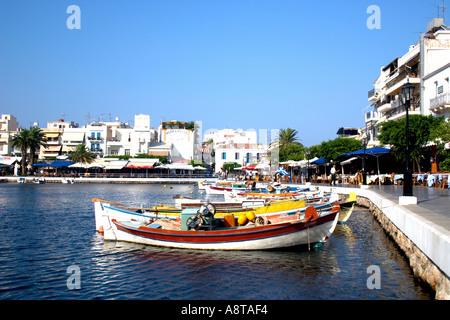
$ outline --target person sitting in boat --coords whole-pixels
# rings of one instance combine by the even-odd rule
[[[252,189],[250,190],[255,191],[256,189],[256,180],[254,180],[250,178],[249,182],[248,180],[246,184],[246,189],[248,190]]]

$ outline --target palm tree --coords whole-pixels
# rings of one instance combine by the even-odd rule
[[[290,144],[298,144],[299,142],[297,137],[298,133],[298,131],[294,129],[288,128],[286,129],[280,129],[278,139],[278,145],[281,149],[282,148]]]
[[[30,131],[26,129],[25,129],[13,136],[11,143],[12,147],[21,149],[21,167],[22,175],[26,175],[26,163],[27,149],[29,148],[30,136]]]
[[[44,133],[40,128],[36,127],[32,127],[29,131],[29,146],[28,144],[30,151],[30,162],[31,166],[34,163],[35,153],[38,148],[43,147],[47,147],[47,140]]]
[[[72,161],[83,163],[91,163],[94,161],[95,155],[89,151],[85,144],[79,144],[74,151],[69,151],[69,156]]]

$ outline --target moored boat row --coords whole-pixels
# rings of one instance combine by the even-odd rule
[[[335,194],[320,195],[305,190],[285,193],[261,192],[251,192],[239,190],[226,191],[233,200],[229,201],[202,204],[199,199],[185,199],[179,196],[175,205],[144,208],[129,207],[123,204],[93,197],[97,232],[103,232],[105,240],[127,241],[152,245],[179,248],[219,250],[261,250],[324,243],[334,231],[336,224],[345,222],[351,214],[355,201],[351,195],[347,200],[339,202]]]

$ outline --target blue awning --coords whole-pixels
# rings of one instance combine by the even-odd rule
[[[326,164],[327,162],[325,158],[320,158],[310,163],[314,165],[315,164]]]
[[[37,163],[33,164],[33,166],[38,167],[46,167],[50,166],[50,164],[44,163]]]
[[[354,156],[366,154],[369,155],[379,155],[389,153],[392,151],[390,149],[378,147],[373,147],[375,148],[366,149],[364,153],[364,150],[365,149],[360,149],[355,151],[340,155],[341,156]]]
[[[49,165],[48,165],[49,167],[58,168],[67,167],[75,163],[75,161],[60,161],[56,160],[58,161],[54,161]]]

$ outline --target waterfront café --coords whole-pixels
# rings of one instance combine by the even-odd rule
[[[312,181],[315,182],[322,183],[326,183],[329,181],[327,173],[327,166],[329,166],[329,164],[325,158],[316,158],[310,160],[310,165],[315,165],[316,167],[316,172],[313,176]],[[322,169],[323,166],[323,171]]]
[[[40,173],[40,175],[47,176],[66,176],[71,174],[72,173],[67,171],[68,167],[76,162],[73,161],[59,160],[55,160],[50,163],[44,162],[39,162],[35,164],[33,164],[33,167],[37,168],[41,168]],[[48,171],[44,171],[45,168]]]
[[[347,160],[340,162],[342,170],[341,179],[342,177],[343,182],[359,182],[358,175],[362,171],[363,161],[365,162],[364,166],[365,172],[373,172],[367,175],[367,184],[388,184],[392,183],[392,178],[390,174],[381,174],[380,170],[379,157],[391,153],[390,149],[378,147],[374,147],[369,149],[361,149],[347,153],[339,155],[340,158],[348,158]],[[344,165],[350,164],[358,159],[361,159],[361,167],[358,173],[353,176],[345,175],[344,170]],[[376,171],[369,171],[369,163],[368,159],[372,156],[376,157]]]
[[[287,165],[289,170],[288,171],[290,174],[290,181],[294,183],[301,183],[306,182],[308,176],[308,170],[310,170],[310,166],[312,162],[318,159],[319,158],[314,158],[314,159],[307,161],[309,160],[302,160],[298,161],[290,160],[284,162],[280,162],[280,164],[285,165]],[[310,177],[312,173],[309,173]]]

